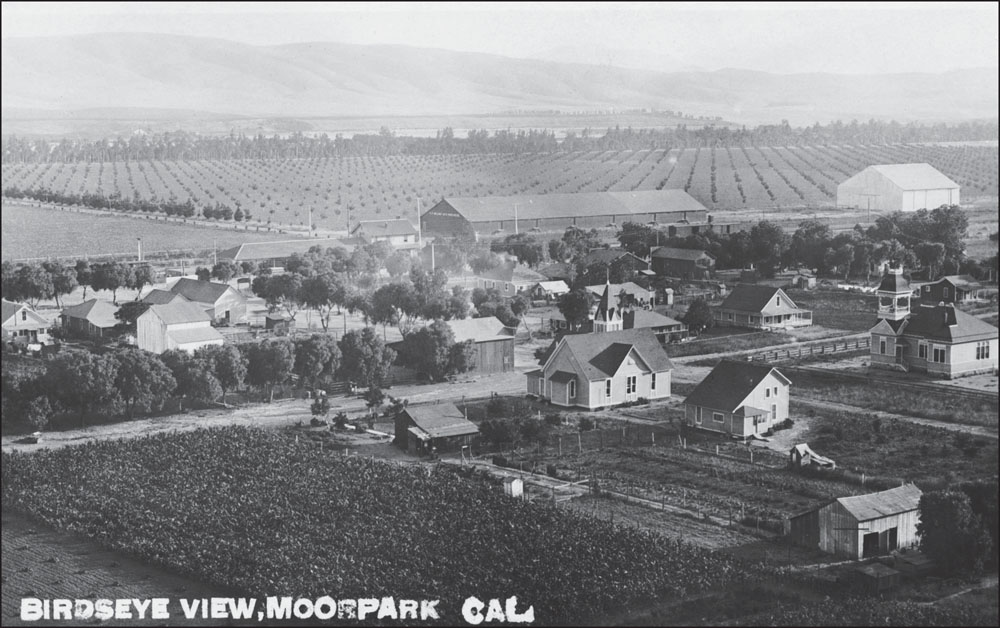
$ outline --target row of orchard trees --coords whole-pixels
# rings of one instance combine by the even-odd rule
[[[248,222],[253,218],[249,208],[244,208],[237,202],[235,209],[225,204],[207,205],[199,208],[189,199],[183,203],[172,197],[166,200],[141,198],[137,190],[131,198],[122,196],[119,192],[109,195],[98,193],[73,194],[53,191],[43,187],[38,189],[21,189],[15,186],[9,186],[3,189],[3,196],[12,199],[26,199],[53,204],[89,207],[93,209],[103,209],[128,212],[160,213],[170,216],[241,222]]]
[[[457,137],[450,126],[440,130],[434,138],[403,137],[384,126],[378,133],[356,134],[349,138],[339,134],[332,138],[325,134],[310,136],[299,133],[282,136],[231,134],[227,136],[205,136],[183,131],[137,135],[131,137],[99,140],[64,139],[57,143],[10,136],[3,147],[3,163],[144,161],[157,160],[287,159],[414,154],[493,153],[523,153],[565,151],[628,150],[708,146],[775,146],[829,144],[877,144],[946,141],[996,140],[998,132],[997,121],[976,121],[953,124],[900,123],[873,119],[867,122],[835,122],[795,128],[786,122],[747,128],[708,124],[690,127],[682,123],[673,128],[609,128],[604,131],[585,129],[581,132],[570,131],[559,141],[551,129],[495,130],[491,133],[485,129],[471,130],[463,137]]]
[[[275,387],[296,379],[301,387],[323,386],[340,378],[349,379],[378,392],[384,386],[395,354],[371,328],[348,332],[338,340],[327,334],[316,334],[295,339],[277,338],[251,343],[202,347],[192,354],[175,350],[157,355],[132,347],[123,346],[102,354],[85,351],[65,351],[46,361],[41,368],[25,369],[4,365],[2,380],[2,413],[4,426],[30,425],[37,429],[45,428],[51,416],[76,416],[82,426],[88,417],[132,417],[159,412],[169,399],[225,403],[227,394],[251,389],[271,399]],[[381,405],[381,393],[373,405]]]
[[[84,288],[83,296],[86,301],[87,290],[110,290],[116,304],[119,289],[132,289],[140,292],[144,286],[153,284],[155,276],[153,269],[147,264],[132,265],[117,261],[91,264],[88,260],[78,260],[73,264],[66,264],[56,261],[50,261],[17,265],[9,261],[3,261],[0,279],[0,291],[5,299],[16,302],[25,302],[35,308],[41,300],[55,299],[57,307],[62,307],[61,299],[80,287]]]

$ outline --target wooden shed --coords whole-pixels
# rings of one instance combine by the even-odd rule
[[[462,412],[453,403],[433,403],[407,407],[395,417],[395,443],[407,452],[422,454],[432,454],[449,451],[457,451],[463,446],[472,444],[473,437],[480,433],[477,425],[467,420]]]
[[[918,541],[916,526],[919,521],[919,503],[922,492],[914,485],[908,484],[893,489],[865,495],[839,498],[818,509],[819,546],[823,551],[840,556],[858,559],[887,554],[897,549],[915,546]]]

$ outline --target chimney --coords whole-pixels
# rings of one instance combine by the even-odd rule
[[[623,330],[633,329],[635,325],[635,311],[630,307],[622,310]]]

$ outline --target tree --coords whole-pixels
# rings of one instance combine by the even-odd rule
[[[681,319],[683,323],[687,324],[689,329],[697,334],[712,327],[714,323],[711,309],[707,302],[704,298],[700,297],[691,302],[684,315]]]
[[[333,337],[326,334],[314,334],[306,338],[297,338],[294,343],[295,358],[293,371],[300,379],[310,387],[315,387],[323,380],[332,380],[340,366],[341,358],[341,353],[336,341]]]
[[[412,260],[409,254],[404,251],[397,251],[388,257],[385,263],[385,267],[391,278],[397,279],[405,275],[410,272],[412,265]]]
[[[370,386],[362,396],[365,401],[370,413],[371,418],[377,416],[379,408],[383,405],[385,398],[385,394],[379,386]]]
[[[57,307],[62,307],[59,297],[71,294],[78,284],[75,268],[65,266],[58,262],[44,262],[43,267],[49,274],[51,278],[52,288],[52,293],[55,299]]]
[[[631,222],[624,222],[617,238],[621,244],[621,248],[641,258],[647,257],[650,253],[652,247],[657,246],[659,231],[651,226],[639,223]]]
[[[170,370],[158,356],[137,348],[124,348],[112,354],[116,362],[116,375],[114,383],[119,395],[124,403],[128,419],[132,419],[134,411],[138,408],[147,409],[152,407],[174,392],[177,383]]]
[[[829,269],[836,269],[843,273],[844,280],[847,281],[854,260],[855,250],[854,245],[848,242],[845,242],[836,247],[828,250],[824,260],[825,267]]]
[[[315,398],[310,407],[311,414],[317,418],[322,417],[324,420],[328,415],[331,409],[329,400],[326,395],[321,395],[316,397]]]
[[[933,281],[937,276],[938,271],[945,262],[947,254],[946,246],[939,242],[921,242],[915,246],[913,250],[917,259],[926,270],[927,279]]]
[[[294,317],[298,310],[301,303],[303,278],[300,274],[287,272],[281,275],[259,276],[252,281],[252,289],[256,295],[264,299],[270,309],[284,308],[289,317]]]
[[[488,251],[481,251],[469,258],[469,264],[474,274],[480,275],[488,271],[503,265],[503,259],[495,253],[487,250]]]
[[[317,310],[324,331],[329,330],[329,321],[335,307],[343,305],[346,299],[346,288],[344,278],[340,274],[330,271],[305,279],[302,283],[300,291],[301,298],[304,305]]]
[[[458,285],[452,286],[451,296],[448,298],[446,307],[448,320],[459,320],[467,318],[469,314],[470,305],[469,298],[469,291]]]
[[[802,264],[811,269],[815,269],[821,273],[825,273],[825,255],[829,246],[829,242],[832,236],[830,228],[827,224],[813,220],[808,220],[800,223],[791,240],[790,249],[792,259],[797,263]]]
[[[195,273],[196,276],[199,281],[210,281],[211,277],[211,270],[206,267],[200,266],[196,268]]]
[[[57,355],[49,362],[45,378],[47,388],[52,392],[52,396],[67,408],[78,413],[82,428],[86,414],[102,407],[106,410],[112,409],[118,399],[115,383],[117,372],[117,361],[113,355],[98,355],[87,352],[65,352]]]
[[[195,358],[205,361],[219,383],[222,393],[222,402],[226,404],[226,395],[228,391],[236,389],[242,385],[248,374],[248,360],[236,346],[227,344],[221,345],[210,345],[198,348],[195,352]]]
[[[115,318],[120,321],[119,326],[132,334],[136,334],[136,322],[139,316],[145,313],[151,305],[142,301],[132,301],[130,302],[124,302],[114,314]]]
[[[175,394],[183,398],[188,398],[203,401],[213,401],[223,395],[222,387],[214,373],[211,360],[202,355],[197,357],[185,351],[179,350],[170,350],[165,352],[160,356],[165,365],[169,368],[176,381]]]
[[[371,308],[372,320],[377,324],[382,324],[384,337],[386,326],[390,324],[397,326],[400,332],[404,336],[410,331],[413,319],[418,309],[416,294],[414,287],[408,283],[397,282],[380,287],[371,296]]]
[[[599,233],[594,229],[586,231],[574,226],[570,226],[565,231],[562,237],[562,240],[570,250],[570,258],[575,259],[587,253],[592,249],[601,247],[601,241]]]
[[[578,329],[589,320],[591,300],[589,292],[582,288],[577,288],[562,296],[559,302],[559,310],[565,319],[570,328],[575,330]]]
[[[219,261],[213,265],[210,274],[210,276],[226,284],[242,270],[234,261],[228,259]]]
[[[509,306],[512,314],[516,317],[518,322],[523,323],[524,316],[531,307],[531,301],[523,294],[518,294],[510,300]]]
[[[786,261],[790,245],[790,238],[778,224],[765,221],[761,221],[752,228],[749,235],[752,259],[763,276],[768,277],[773,277]]]
[[[135,300],[138,300],[143,288],[147,285],[152,285],[155,281],[155,274],[152,268],[148,263],[132,267],[132,272],[128,278],[128,282],[125,287],[136,290]]]
[[[992,553],[992,542],[990,534],[983,524],[981,517],[973,512],[969,496],[963,492],[951,490],[924,493],[919,502],[920,520],[917,525],[917,532],[920,537],[920,548],[930,558],[936,561],[945,572],[950,574],[982,570],[984,558]]]
[[[405,337],[401,349],[402,357],[407,364],[419,372],[427,374],[432,381],[440,381],[452,373],[453,360],[452,348],[455,344],[454,335],[449,325],[443,321],[436,321],[409,334]],[[461,360],[463,356],[457,355],[457,359]],[[462,366],[467,366],[467,362]]]
[[[491,246],[492,252],[505,252],[516,257],[519,262],[533,267],[543,260],[545,248],[543,244],[531,235],[526,233],[519,233],[506,236],[501,242],[494,242]]]
[[[252,385],[262,388],[267,388],[269,396],[269,402],[273,401],[274,386],[287,381],[293,372],[295,359],[292,343],[286,338],[276,338],[263,341],[259,343],[247,345],[247,357],[248,361],[246,379]]]
[[[41,300],[54,297],[54,289],[52,277],[40,264],[25,264],[18,269],[15,283],[16,287],[13,292],[21,299],[26,300],[32,308],[36,308]]]
[[[396,357],[396,352],[386,347],[383,341],[372,328],[367,327],[360,330],[351,331],[343,335],[338,344],[342,354],[341,371],[345,378],[367,387],[375,386],[380,387],[385,383],[390,367]]]
[[[18,269],[11,261],[2,261],[2,280],[0,280],[0,291],[4,299],[15,302],[19,302],[24,299],[20,292],[20,287],[18,281]]]
[[[91,286],[95,291],[106,290],[112,291],[113,295],[113,302],[117,305],[117,290],[128,285],[131,281],[132,271],[131,267],[121,262],[114,261],[94,265],[92,272]]]

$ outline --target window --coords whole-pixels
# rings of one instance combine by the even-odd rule
[[[701,407],[696,407],[695,422],[698,424],[702,424],[703,412]]]
[[[918,348],[918,358],[926,360],[927,356],[927,347],[926,343],[919,343]]]
[[[714,412],[712,417],[714,422],[721,423],[725,422],[724,421],[724,416],[722,413]]]
[[[768,398],[771,396],[771,389],[769,388],[768,387],[765,391],[765,397]]]
[[[976,353],[976,360],[988,359],[990,356],[989,348],[990,349],[988,341],[977,342]]]
[[[651,374],[651,391],[655,391],[656,389],[656,374],[655,372]]]
[[[946,352],[944,347],[935,347],[933,350],[933,362],[938,363],[945,363],[945,356]]]
[[[609,398],[612,396],[612,380],[607,378],[606,383],[605,392],[605,396]]]
[[[775,386],[777,387],[774,387],[773,392],[774,396],[777,397],[779,393],[779,387]]]
[[[505,283],[504,286],[504,290],[505,292],[509,292],[510,290],[510,285],[509,283]]]
[[[637,388],[637,376],[629,376],[626,380],[626,393],[630,395],[636,392]]]
[[[944,295],[944,298],[948,299],[948,289],[946,288],[942,288],[943,292],[940,294]]]
[[[773,421],[777,419],[777,407],[775,404],[771,404],[771,415],[770,417],[772,421]]]
[[[27,315],[26,310],[22,310],[21,313],[21,319],[22,321],[26,321]]]
[[[732,313],[728,313],[728,319],[729,321],[733,321],[734,319],[734,314]]]
[[[880,354],[885,355],[887,351],[886,339],[880,339]]]
[[[781,300],[780,296],[777,296],[776,299],[776,306],[779,307],[781,306]]]
[[[576,398],[576,381],[572,379],[569,383],[569,398]]]
[[[926,285],[924,286],[923,287],[923,292],[928,293],[930,292],[930,286]]]

